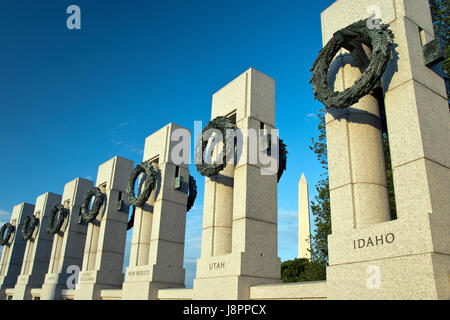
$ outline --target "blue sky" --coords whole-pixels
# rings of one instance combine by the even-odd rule
[[[279,225],[279,256],[283,261],[297,256],[297,184],[303,171],[309,183],[310,199],[316,194],[314,187],[322,172],[320,165],[308,147],[312,137],[317,135],[317,113],[322,105],[313,99],[309,71],[321,47],[320,13],[331,4],[332,0],[301,1],[273,0],[160,0],[156,1],[50,0],[41,1],[1,0],[0,5],[0,169],[0,222],[7,222],[14,205],[23,202],[34,203],[37,196],[49,191],[61,194],[65,183],[79,177],[95,180],[98,166],[116,155],[141,163],[145,138],[171,121],[193,131],[195,121],[207,122],[210,118],[211,95],[251,66],[276,80],[276,123],[289,151],[287,169],[279,184],[278,195]],[[195,271],[195,263],[200,254],[204,179],[190,166],[199,187],[198,198],[187,219],[185,261],[187,287],[191,286]],[[68,30],[66,26],[66,7],[76,3],[81,9],[81,30]]]

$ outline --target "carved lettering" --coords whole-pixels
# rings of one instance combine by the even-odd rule
[[[81,280],[81,282],[87,282],[94,281],[94,277],[82,277]]]
[[[145,276],[150,274],[150,270],[144,270],[140,271],[130,271],[127,273],[127,277],[134,277]]]
[[[358,239],[358,248],[363,248],[365,245],[365,240],[363,239]]]
[[[378,236],[375,237],[376,241],[376,245],[378,246],[378,242],[380,241],[381,242],[380,245],[384,244],[383,243],[383,238],[382,234],[379,238]]]
[[[386,235],[385,239],[387,243],[391,243],[394,242],[395,238],[394,234],[392,233],[390,233]],[[390,240],[391,239],[389,242],[388,238],[388,236]]]
[[[209,268],[210,270],[223,269],[225,268],[225,262],[219,262],[215,263],[211,263],[209,264]]]
[[[353,246],[355,250],[358,249],[366,248],[372,246],[372,247],[376,246],[380,246],[386,244],[390,244],[394,242],[395,240],[395,236],[393,233],[389,233],[385,235],[370,236],[367,238],[362,238],[353,240]],[[374,237],[375,241],[373,239]]]

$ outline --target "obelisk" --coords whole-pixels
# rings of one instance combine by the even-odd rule
[[[309,205],[308,186],[307,181],[303,173],[299,181],[298,210],[298,257],[303,258],[310,259],[311,255],[310,253],[311,245],[310,221],[309,212]]]

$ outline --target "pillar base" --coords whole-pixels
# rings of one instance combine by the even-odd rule
[[[16,286],[14,288],[13,300],[32,300],[31,289],[33,288],[31,285],[27,284],[16,284]]]
[[[74,300],[101,300],[101,290],[117,289],[121,289],[123,280],[123,275],[121,272],[120,274],[102,271],[103,270],[95,270],[91,271],[84,271],[80,272],[78,284],[75,293]]]
[[[8,280],[8,278],[4,276],[0,276],[0,300],[6,300],[6,290],[14,287],[14,283]]]
[[[433,253],[425,253],[388,259],[372,260],[342,265],[335,265],[327,268],[328,299],[337,300],[352,300],[356,299],[371,300],[401,300],[450,299],[448,287],[448,266],[450,262],[450,256]]]
[[[197,265],[197,276],[194,282],[194,290],[193,299],[196,300],[246,300],[250,299],[250,287],[255,285],[281,283],[280,270],[280,259],[259,254],[237,253],[199,259]]]
[[[41,291],[41,295],[40,299],[43,300],[63,300],[62,294],[62,290],[67,289],[65,285],[57,284],[44,284],[42,287]]]
[[[327,269],[327,281],[329,290],[328,299],[450,299],[450,251],[446,239],[450,231],[450,226],[442,221],[448,221],[442,213],[435,212],[416,216],[402,217],[397,220],[381,223],[371,226],[330,235],[328,239],[330,265]]]
[[[194,281],[193,300],[250,300],[250,287],[265,284],[272,284],[281,283],[280,279],[261,278],[246,276],[235,276],[228,276],[213,278],[209,278],[195,279]]]
[[[6,290],[10,288],[7,286],[1,286],[0,289],[0,300],[6,300]]]
[[[122,300],[156,300],[158,297],[158,289],[175,288],[185,288],[184,280],[185,278],[185,269],[179,266],[172,266],[170,265],[166,266],[161,265],[146,265],[142,266],[138,266],[128,267],[126,270],[126,277],[122,289]]]
[[[52,274],[46,274],[44,283],[42,286],[40,300],[63,300],[62,293],[63,290],[68,289],[67,286],[66,279],[67,279],[66,275],[62,275],[61,273],[56,273]]]
[[[115,289],[120,290],[122,286],[116,286],[106,285],[94,283],[83,283],[85,284],[80,284],[80,286],[75,291],[74,300],[100,300],[102,299],[101,295],[101,291],[104,290],[113,290]]]
[[[122,289],[122,300],[158,300],[158,292],[160,289],[177,288],[185,288],[185,284],[166,283],[150,281],[145,282],[124,282]]]
[[[34,288],[40,288],[42,285],[42,278],[40,283],[38,280],[31,275],[22,275],[18,277],[17,282],[14,287],[13,301],[14,300],[32,300],[33,298],[31,294],[31,290]]]

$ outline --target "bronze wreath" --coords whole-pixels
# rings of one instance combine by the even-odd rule
[[[26,240],[30,239],[35,229],[39,224],[39,221],[34,215],[30,215],[25,218],[22,228],[21,233],[23,239]]]
[[[226,146],[234,143],[234,140],[228,142],[227,139],[234,139],[233,135],[227,138],[226,131],[228,129],[236,130],[236,126],[226,117],[220,116],[210,121],[203,130],[199,138],[195,149],[195,153],[201,163],[196,164],[197,170],[201,175],[209,177],[215,176],[219,174],[226,166],[227,153]],[[212,164],[208,164],[204,162],[204,152],[209,140],[209,136],[207,137],[204,136],[206,132],[211,129],[216,129],[221,131],[224,145],[221,153],[217,158],[221,157],[223,161],[221,164],[214,163]]]
[[[326,108],[334,107],[339,108],[349,107],[355,104],[363,97],[371,93],[378,84],[386,68],[388,61],[393,58],[392,46],[394,36],[388,25],[384,24],[380,24],[380,29],[369,29],[367,26],[367,20],[361,20],[335,33],[332,38],[320,52],[318,57],[314,63],[312,68],[313,74],[311,81],[313,86],[314,97],[323,103]],[[333,92],[328,85],[328,73],[329,67],[334,58],[341,48],[348,49],[363,73],[361,77],[356,81],[352,87],[348,88],[341,92]],[[372,49],[372,55],[370,63],[362,48],[363,43]]]
[[[148,199],[152,191],[156,185],[157,176],[155,170],[150,162],[144,162],[136,166],[132,172],[128,181],[126,192],[127,198],[129,203],[135,207],[142,207]],[[138,177],[141,173],[145,173],[145,183],[143,189],[138,197],[135,197],[134,190],[134,186],[136,181]]]
[[[136,207],[133,207],[132,215],[131,215],[130,219],[127,224],[127,230],[131,230],[129,229],[133,228],[134,224],[135,213]]]
[[[188,212],[192,207],[194,205],[197,194],[197,187],[195,179],[191,174],[189,177],[189,192],[187,202],[187,208],[186,212]]]
[[[279,182],[283,174],[287,167],[287,156],[288,152],[286,148],[286,144],[283,143],[283,140],[279,139],[279,166],[277,174],[277,182]]]
[[[101,191],[98,187],[94,187],[89,190],[84,196],[80,210],[80,217],[81,221],[84,221],[89,223],[93,221],[97,217],[104,202],[104,197]],[[92,197],[96,197],[90,210],[89,207]]]
[[[15,231],[15,227],[9,223],[5,223],[0,230],[0,245],[2,246],[6,245],[11,237],[12,233]],[[5,237],[5,232],[7,229],[7,233]]]
[[[57,204],[59,205],[54,206],[50,212],[49,219],[46,231],[51,234],[55,234],[59,232],[61,228],[65,218],[68,214],[68,210],[61,205],[61,204]],[[56,223],[55,225],[55,221],[56,219]]]

